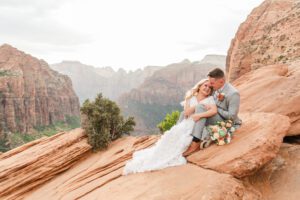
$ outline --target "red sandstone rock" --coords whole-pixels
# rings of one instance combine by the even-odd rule
[[[148,199],[156,199],[160,200],[169,199],[175,200],[184,199],[194,200],[203,199],[220,200],[249,199],[258,200],[261,196],[247,190],[243,185],[242,182],[229,175],[219,173],[209,170],[203,169],[191,164],[188,164],[183,166],[169,168],[162,170],[149,173],[136,174],[127,176],[123,176],[83,196],[82,199],[99,199],[122,200],[141,199],[139,200]]]
[[[91,146],[87,145],[82,129],[77,129],[69,133],[62,133],[50,138],[45,138],[25,145],[1,155],[0,160],[0,194],[2,198],[7,199],[122,199],[197,199],[201,198],[212,199],[258,199],[262,196],[256,192],[250,191],[244,187],[241,181],[229,175],[223,174],[209,170],[203,169],[195,165],[190,164],[178,167],[173,167],[158,171],[121,176],[122,171],[125,164],[131,157],[134,151],[152,145],[156,140],[157,136],[133,137],[127,137],[119,139],[111,144],[107,150],[96,153],[88,152]],[[64,173],[57,174],[64,171]]]
[[[60,195],[73,197],[73,190],[79,196],[108,182],[112,179],[118,178],[121,174],[120,170],[125,164],[126,160],[130,159],[133,151],[140,148],[144,148],[152,144],[156,141],[156,137],[149,137],[147,136],[138,138],[128,137],[115,141],[108,150],[92,154],[90,151],[91,147],[87,143],[86,137],[82,129],[76,129],[67,133],[63,132],[49,138],[43,138],[24,145],[0,155],[0,199],[21,199],[28,195],[27,193],[43,184],[59,174],[67,170],[77,163],[77,167],[74,172],[72,169],[69,177],[69,171],[62,175],[63,183],[59,182],[60,178],[55,179],[59,184],[63,184],[58,188],[51,188],[51,190],[46,192],[41,189],[39,195],[39,199],[57,199]],[[86,159],[79,161],[82,158]],[[34,197],[29,198],[34,200]],[[30,195],[37,195],[35,193]]]
[[[227,173],[239,178],[251,175],[275,157],[281,145],[283,139],[290,125],[288,117],[280,115],[268,113],[246,113],[241,115],[243,122],[242,127],[236,131],[233,139],[231,143],[227,145],[221,146],[214,145],[204,150],[202,150],[188,157],[188,161],[202,167],[223,173]]]
[[[241,112],[270,112],[285,115],[290,118],[291,126],[288,132],[288,135],[300,135],[300,65],[300,61],[290,64],[283,64],[267,66],[248,73],[244,75],[240,78],[234,81],[234,84],[240,92],[241,96]]]
[[[56,175],[70,168],[92,148],[87,144],[84,133],[82,129],[76,129],[67,133],[62,132],[48,138],[43,138],[24,145],[0,155],[0,194],[1,198],[10,199],[16,199],[21,197],[22,195],[52,178]]]
[[[300,0],[266,0],[258,7],[253,10],[245,22],[241,24],[234,38],[228,51],[226,69],[229,80],[232,81],[240,77],[244,74],[248,72],[267,65],[292,62],[300,58],[300,28],[299,24],[300,18]]]
[[[300,145],[283,144],[281,147],[279,152],[275,159],[274,159],[268,164],[254,175],[248,178],[247,179],[248,184],[252,185],[262,193],[265,199],[276,200],[281,200],[285,199],[294,200],[298,200],[300,195]]]
[[[77,165],[48,182],[35,190],[24,195],[25,199],[111,199],[129,200],[132,199],[208,199],[259,199],[261,194],[248,191],[241,182],[230,175],[222,174],[209,170],[203,169],[195,165],[190,164],[183,166],[169,168],[153,172],[142,173],[125,176],[121,176],[125,162],[130,159],[133,150],[147,147],[155,142],[157,137],[144,137],[140,138],[129,137],[123,138],[116,141],[110,146],[108,150],[94,154],[89,154],[87,158],[80,161]]]
[[[237,33],[231,44],[227,58],[226,68],[228,80],[233,82],[237,87],[241,93],[241,112],[272,112],[288,116],[292,125],[287,135],[296,135],[300,134],[300,64],[300,28],[299,24],[300,18],[300,0],[266,0],[259,6],[252,11],[245,22],[241,24]]]
[[[257,113],[241,115],[246,122],[237,134],[231,144],[222,147],[212,146],[194,155],[198,160],[202,158],[201,164],[194,165],[194,160],[189,164],[157,171],[121,176],[125,164],[131,157],[134,151],[150,146],[157,140],[158,136],[130,137],[120,138],[112,143],[107,150],[94,153],[89,152],[90,147],[87,143],[82,129],[77,129],[68,133],[61,133],[50,138],[44,138],[30,143],[0,155],[0,194],[3,199],[130,199],[234,199],[262,199],[261,194],[251,186],[246,188],[242,182],[226,172],[238,177],[248,176],[260,168],[274,157],[289,125],[288,117],[272,114]],[[274,126],[280,122],[280,127]],[[212,169],[203,169],[202,167]]]
[[[29,132],[35,126],[43,126],[52,124],[57,121],[66,121],[66,115],[79,117],[79,103],[78,98],[73,90],[71,81],[68,77],[57,72],[49,68],[48,64],[42,60],[37,59],[8,45],[2,45],[0,48],[0,68],[1,72],[0,79],[0,135],[2,131],[20,132],[22,133]]]

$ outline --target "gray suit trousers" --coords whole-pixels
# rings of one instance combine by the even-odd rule
[[[225,120],[218,114],[208,118],[201,118],[199,121],[195,122],[195,124],[192,133],[193,136],[203,141],[209,138],[209,134],[205,126],[217,124],[216,123],[216,122]],[[205,107],[201,104],[200,104],[196,106],[195,111],[196,115],[198,113],[202,113],[207,111]],[[177,124],[181,122],[184,118],[184,112],[181,112],[180,116],[177,122]]]

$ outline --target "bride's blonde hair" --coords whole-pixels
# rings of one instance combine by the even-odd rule
[[[194,87],[187,91],[185,97],[185,101],[189,100],[191,97],[196,96],[197,96],[200,88],[206,81],[210,81],[207,79],[204,79],[200,80],[196,85],[195,83]]]

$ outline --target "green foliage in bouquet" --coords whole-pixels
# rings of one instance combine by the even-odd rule
[[[216,123],[216,125],[211,125],[207,127],[207,129],[209,133],[212,140],[216,142],[216,144],[220,145],[229,144],[231,141],[235,129],[233,126],[233,121],[231,120],[224,120],[226,121],[221,121]]]
[[[175,125],[179,118],[180,113],[178,112],[180,111],[174,111],[170,114],[167,114],[164,120],[160,122],[157,126],[160,130],[162,133],[166,131],[171,129],[171,127]]]
[[[133,127],[135,126],[135,122],[133,117],[129,117],[126,121],[120,113],[120,110],[116,103],[106,98],[102,98],[102,94],[98,94],[95,100],[92,102],[88,99],[84,102],[81,108],[82,118],[82,128],[86,131],[88,138],[88,142],[93,148],[93,150],[98,150],[105,149],[111,141],[115,140],[120,137],[124,134],[129,134],[130,131],[133,131]]]

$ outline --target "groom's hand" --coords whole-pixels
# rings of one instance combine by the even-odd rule
[[[186,117],[187,118],[194,113],[194,109],[196,108],[190,108],[184,111],[185,118]]]
[[[204,104],[204,107],[208,110],[212,109],[211,108],[211,106],[207,104]]]
[[[201,118],[201,116],[197,114],[193,115],[192,114],[192,119],[196,122],[200,120]]]

